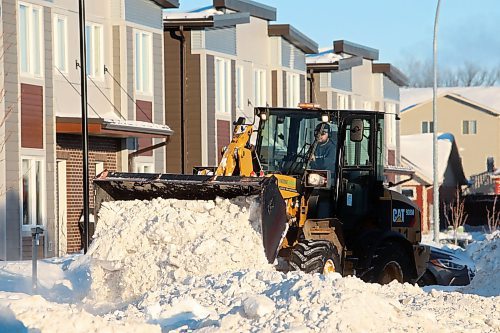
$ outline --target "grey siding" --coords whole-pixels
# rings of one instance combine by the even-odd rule
[[[400,93],[399,86],[397,85],[384,75],[383,78],[383,86],[384,98],[386,99],[390,99],[399,101],[400,99]]]
[[[281,39],[281,65],[284,67],[291,68],[291,54],[290,50],[291,48],[291,44],[285,40],[283,39]]]
[[[200,30],[195,30],[191,32],[191,44],[192,50],[198,50],[203,48],[203,32]]]
[[[295,47],[293,47],[294,59],[293,69],[305,71],[306,69],[306,62],[305,53],[303,52],[299,49]]]
[[[117,81],[117,82],[121,82],[121,78],[120,63],[121,59],[120,52],[120,41],[121,43],[120,34],[120,26],[112,26],[112,38],[113,36],[112,45],[112,58],[113,56],[112,69],[113,70],[112,74]],[[120,110],[120,114],[122,112],[121,107],[121,89],[118,83],[113,80],[113,102],[117,110]]]
[[[231,117],[232,121],[235,121],[237,117],[236,112],[236,61],[232,59],[231,64],[231,87],[232,95],[231,93],[232,98],[231,105]]]
[[[125,0],[124,4],[125,12],[125,20],[131,22],[146,26],[157,29],[162,29],[162,9],[152,1],[136,0]]]
[[[285,107],[287,106],[287,79],[286,81],[287,73],[284,71],[281,72],[282,78],[282,106]]]
[[[300,75],[300,102],[306,102],[306,88],[305,83],[306,85],[306,80],[305,75]]]
[[[216,157],[217,151],[216,135],[215,104],[215,68],[214,57],[210,55],[207,55],[206,63],[207,65],[207,119],[208,153],[208,164],[214,166],[217,162]]]
[[[52,29],[52,9],[48,7],[44,7],[44,23],[45,61],[44,115],[45,121],[45,125],[46,175],[46,225],[47,229],[45,239],[46,255],[50,257],[56,255],[56,232],[57,228],[56,207],[56,138],[56,130],[55,117],[53,105],[53,84]]]
[[[331,73],[321,73],[319,74],[320,82],[320,87],[323,88],[330,87],[331,77]]]
[[[332,72],[331,75],[331,87],[337,89],[347,91],[352,91],[352,75],[351,70],[344,70],[346,71]]]
[[[208,50],[219,52],[231,55],[236,55],[236,27],[231,27],[229,28],[217,28],[207,29],[205,32],[205,48]]]
[[[134,55],[133,34],[133,30],[131,27],[127,27],[126,29],[127,57],[127,65],[126,63],[127,69],[127,91],[129,96],[134,96],[134,90],[135,85],[134,78]],[[129,98],[128,101],[128,114],[127,119],[131,120],[135,120],[135,105],[134,101]]]
[[[2,16],[4,43],[4,54],[3,56],[5,72],[3,76],[5,93],[4,98],[6,109],[11,109],[10,115],[6,120],[4,126],[5,126],[6,140],[4,149],[5,153],[5,163],[6,169],[5,178],[1,182],[5,184],[6,198],[5,204],[6,224],[5,230],[6,244],[6,260],[19,260],[21,251],[20,244],[21,221],[20,216],[20,189],[19,182],[20,174],[19,170],[20,166],[20,145],[19,106],[18,102],[19,88],[17,56],[16,0],[3,0]]]
[[[160,124],[164,124],[163,90],[164,90],[163,84],[164,80],[163,81],[164,71],[163,69],[162,34],[153,34],[153,85],[154,89],[153,114],[154,123]],[[165,168],[165,148],[159,148],[154,151],[155,165],[155,172],[164,172]],[[164,141],[163,139],[154,139],[154,144]]]

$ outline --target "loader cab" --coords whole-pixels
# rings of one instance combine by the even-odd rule
[[[383,183],[383,133],[384,120],[383,115],[375,112],[363,112],[343,111],[341,123],[341,135],[339,139],[342,143],[339,152],[339,161],[340,168],[338,176],[336,214],[342,221],[349,221],[343,228],[350,229],[357,229],[362,227],[378,228],[380,223],[379,215],[377,211],[378,203],[384,192]]]
[[[321,117],[326,114],[314,110],[275,108],[257,108],[256,112],[259,116],[260,120],[256,148],[257,155],[264,171],[268,173],[275,173],[294,176],[298,178],[302,177],[305,171],[310,167],[311,159],[317,146],[317,128],[323,124],[328,124],[328,136],[330,141],[335,142],[335,147],[338,140],[338,117],[336,113],[330,113],[326,115],[327,121]],[[332,165],[331,170],[335,170],[337,148],[335,150],[332,159]]]

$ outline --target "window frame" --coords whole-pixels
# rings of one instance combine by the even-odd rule
[[[134,165],[134,171],[132,172],[141,173],[155,173],[155,166],[153,162],[135,162]],[[150,168],[150,170],[146,170],[149,168]]]
[[[44,78],[44,56],[43,58],[44,42],[43,34],[44,32],[44,22],[42,6],[37,5],[25,2],[19,1],[17,6],[18,14],[17,32],[20,37],[21,35],[21,6],[27,7],[26,24],[26,51],[26,64],[27,70],[23,69],[22,60],[21,61],[23,50],[22,42],[19,37],[18,43],[19,61],[19,75],[36,78]],[[33,43],[36,40],[32,37],[38,35],[39,52],[38,57],[39,73],[35,72],[36,62],[37,56],[32,54],[36,48]],[[35,25],[33,21],[33,12],[36,8],[39,14],[38,29],[37,35],[33,30]]]
[[[337,93],[337,109],[342,110],[348,110],[349,108],[349,94]]]
[[[236,74],[236,108],[241,111],[245,110],[244,109],[244,71],[243,66],[237,66],[235,76]]]
[[[134,32],[134,66],[135,86],[136,92],[142,95],[151,96],[153,92],[153,36],[151,32],[135,29]],[[144,48],[143,44],[147,40],[149,44],[148,50],[149,54],[144,55]],[[147,82],[146,82],[144,75],[145,69],[148,71],[148,78]],[[140,37],[140,44],[142,46],[138,49],[139,42],[138,37]],[[144,61],[144,57],[148,58],[146,63]],[[142,66],[136,66],[139,62]],[[145,82],[148,85],[145,89]],[[147,69],[144,67],[148,66]],[[137,51],[140,50],[140,53]]]
[[[300,99],[300,75],[296,73],[288,72],[286,72],[286,84],[287,92],[286,90],[287,97],[286,101],[287,103],[286,107],[293,108],[297,108],[299,103],[301,102]]]
[[[20,222],[22,231],[30,231],[32,227],[40,226],[43,227],[46,225],[45,209],[46,205],[46,199],[43,193],[46,193],[46,179],[44,158],[39,156],[21,155],[20,184],[21,193],[19,201],[20,201]],[[29,161],[30,166],[28,171],[30,175],[29,184],[30,187],[36,184],[36,168],[32,167],[38,162],[40,167],[39,173],[40,177],[40,188],[29,193],[29,207],[32,207],[33,200],[37,206],[40,204],[39,211],[41,223],[37,224],[33,224],[32,222],[37,219],[36,214],[30,214],[31,223],[24,225],[24,201],[23,203],[24,195],[24,174],[23,163],[25,160]],[[36,198],[37,194],[40,194],[40,198]],[[30,178],[35,175],[34,179]]]
[[[53,21],[53,28],[54,50],[53,55],[54,53],[54,65],[57,69],[63,73],[68,73],[68,17],[60,14],[54,14]],[[63,40],[64,58],[62,62],[65,68],[61,68],[58,66],[62,63],[60,58],[59,60],[61,44],[60,46],[59,35],[58,23],[59,19],[63,21],[63,29],[64,27],[63,36]]]
[[[388,146],[395,147],[397,144],[397,123],[396,119],[397,115],[397,111],[396,104],[394,103],[387,103],[385,104],[386,114],[386,121],[387,125],[386,126],[387,138],[386,143]]]
[[[462,123],[462,135],[476,135],[477,133],[477,120],[463,120]],[[466,132],[466,127],[467,127],[467,131]],[[465,126],[466,125],[467,123],[467,126]]]
[[[216,113],[230,115],[232,108],[232,92],[231,81],[232,77],[231,72],[231,60],[229,59],[219,57],[215,57],[214,62],[214,72],[215,76],[214,80],[215,92],[215,109]]]
[[[434,131],[434,125],[433,121],[421,121],[421,133],[424,134],[429,133],[433,133]],[[426,126],[426,130],[424,132],[424,125]]]
[[[254,101],[255,107],[267,107],[267,72],[265,69],[255,68],[253,72],[254,90]]]
[[[102,24],[88,21],[85,24],[85,29],[89,28],[91,33],[89,37],[88,29],[86,32],[86,38],[90,38],[90,45],[86,42],[87,56],[86,58],[87,62],[87,76],[93,79],[103,80],[104,76],[104,28]],[[96,28],[99,28],[100,32],[99,48],[100,52],[97,56],[95,51],[96,41],[96,32],[95,34]],[[95,62],[98,57],[99,67],[95,66]],[[91,58],[90,60],[88,56],[90,54]]]

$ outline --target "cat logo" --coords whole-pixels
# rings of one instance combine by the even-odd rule
[[[393,209],[393,217],[392,219],[393,223],[404,223],[405,217],[405,209],[395,209],[397,208]]]

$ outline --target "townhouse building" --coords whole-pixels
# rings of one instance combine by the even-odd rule
[[[297,106],[298,102],[305,99],[306,79],[305,54],[317,52],[317,44],[292,26],[271,24],[276,18],[276,9],[257,2],[246,0],[214,0],[212,6],[190,12],[166,13],[164,17],[165,39],[165,71],[166,121],[178,135],[173,137],[167,148],[167,171],[191,173],[194,166],[216,166],[222,148],[229,143],[232,133],[232,122],[241,117],[245,117],[247,122],[254,121],[253,108],[257,106]]]
[[[399,124],[398,120],[400,109],[400,96],[399,89],[406,84],[407,78],[394,66],[387,63],[375,63],[379,58],[379,50],[343,40],[333,41],[333,47],[322,50],[317,54],[307,56],[308,86],[308,96],[311,101],[320,104],[322,108],[335,109],[366,110],[374,110],[386,113],[385,118],[385,142],[384,153],[386,166],[401,166],[401,159],[399,137]],[[386,175],[388,181],[394,182],[397,176],[387,168]]]
[[[5,0],[1,2],[0,33],[1,57],[0,62],[2,97],[0,105],[0,143],[0,260],[16,260],[31,256],[31,227],[41,226],[44,230],[40,255],[49,257],[81,250],[79,223],[82,210],[82,172],[79,31],[78,2],[59,0]],[[124,171],[165,171],[165,143],[172,131],[164,122],[163,36],[162,9],[178,7],[178,0],[112,0],[106,1],[86,0],[86,60],[87,70],[89,134],[89,174],[91,178],[104,169]],[[147,148],[155,144],[162,148],[151,150]],[[140,149],[141,154],[133,154]]]

